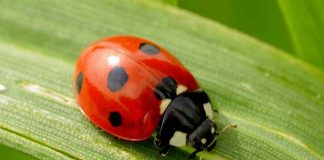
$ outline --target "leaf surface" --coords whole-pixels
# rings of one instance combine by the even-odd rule
[[[76,58],[86,45],[102,37],[119,34],[129,34],[148,38],[160,44],[173,53],[190,70],[210,96],[214,106],[219,112],[215,120],[220,129],[226,124],[237,124],[239,128],[231,130],[219,137],[217,149],[205,155],[205,159],[323,159],[324,153],[324,128],[322,124],[324,120],[324,76],[323,72],[291,57],[285,53],[245,35],[225,27],[217,23],[161,3],[146,0],[92,1],[66,1],[60,0],[50,1],[32,0],[26,1],[10,0],[1,0],[0,5],[0,83],[2,87],[0,91],[0,143],[40,159],[155,159],[160,158],[151,138],[147,141],[138,143],[117,140],[92,125],[82,114],[74,101],[72,81],[72,75]],[[168,156],[160,159],[185,159],[192,150],[192,148],[173,149]]]

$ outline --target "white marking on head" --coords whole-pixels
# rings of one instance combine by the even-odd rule
[[[209,119],[212,119],[213,117],[213,112],[211,104],[208,102],[209,103],[204,103],[203,106],[206,114]]]
[[[206,138],[202,138],[201,141],[202,144],[206,144],[207,141]]]
[[[176,94],[178,95],[184,92],[188,89],[186,86],[182,85],[178,85],[177,87]]]
[[[160,104],[160,114],[162,115],[165,111],[168,106],[171,102],[173,100],[169,99],[163,99]]]
[[[186,145],[186,133],[180,132],[181,131],[176,131],[170,140],[169,144],[176,147],[182,147]]]
[[[211,133],[214,134],[215,132],[215,128],[213,126],[211,129]]]

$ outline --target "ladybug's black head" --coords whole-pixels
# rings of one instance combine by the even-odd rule
[[[216,140],[215,138],[217,134],[216,132],[217,128],[215,123],[212,121],[214,113],[210,100],[208,96],[204,91],[199,89],[200,90],[188,91],[184,92],[176,96],[176,97],[169,101],[169,103],[165,110],[157,135],[155,139],[155,144],[161,148],[160,153],[161,155],[165,155],[171,146],[181,147],[187,144],[191,146],[196,150],[191,157],[194,157],[198,152],[203,151],[211,151],[216,145]]]
[[[211,151],[216,145],[216,136],[218,135],[217,131],[216,133],[217,127],[214,122],[209,119],[207,119],[201,123],[188,137],[188,141],[187,139],[189,145],[196,149],[196,151],[190,156],[193,157],[194,157],[196,153],[206,150],[207,151]]]

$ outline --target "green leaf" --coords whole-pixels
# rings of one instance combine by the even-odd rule
[[[228,26],[250,35],[288,52],[295,55],[295,52],[292,44],[291,39],[285,20],[277,3],[277,1],[269,0],[271,1],[249,0],[240,1],[236,0],[201,0],[203,1],[195,0],[178,0],[178,7],[186,9],[193,12],[217,21],[222,23]]]
[[[162,1],[171,5],[177,6],[177,0],[159,0]]]
[[[1,144],[41,159],[159,159],[158,149],[154,147],[152,138],[144,142],[135,143],[118,140],[95,127],[83,115],[74,101],[72,81],[72,75],[76,58],[84,47],[93,41],[103,37],[118,34],[130,34],[148,38],[164,46],[183,62],[198,80],[203,88],[207,91],[216,109],[220,112],[215,120],[220,129],[227,124],[237,124],[238,128],[219,136],[217,149],[205,155],[205,159],[324,159],[324,128],[322,124],[324,120],[324,72],[297,60],[283,52],[247,36],[216,23],[161,3],[147,0],[91,1],[66,1],[60,0],[50,1],[32,0],[26,1],[10,0],[1,0],[0,5],[0,139]],[[185,159],[193,149],[188,148],[174,149],[164,159]]]
[[[323,46],[324,38],[324,0],[313,0],[309,1],[299,0],[277,0],[278,3],[286,20],[292,39],[294,46],[298,56],[320,68],[324,69],[324,44]]]
[[[34,160],[35,158],[29,155],[28,155],[16,150],[14,150],[6,146],[2,145],[0,145],[0,159],[13,159],[17,160],[19,159],[30,160]]]
[[[310,63],[320,68],[324,68],[323,38],[324,34],[323,30],[324,26],[324,0],[313,0],[309,1],[299,0],[295,1],[289,0],[265,1],[253,0],[246,1],[226,0],[210,0],[198,1],[178,0],[178,6],[213,19],[256,37],[273,45],[285,50]]]

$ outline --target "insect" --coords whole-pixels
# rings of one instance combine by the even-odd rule
[[[213,110],[208,96],[199,86],[197,82],[189,71],[173,56],[167,51],[153,42],[145,39],[132,36],[113,36],[96,42],[88,47],[80,56],[77,62],[74,76],[75,96],[84,114],[97,126],[112,135],[118,138],[131,141],[140,141],[148,139],[157,128],[157,134],[154,140],[155,145],[159,147],[161,155],[166,155],[171,146],[181,147],[187,145],[192,146],[195,150],[190,157],[195,157],[196,153],[205,150],[210,151],[215,147],[216,143],[215,138],[218,134],[216,124],[212,121],[213,115]]]

